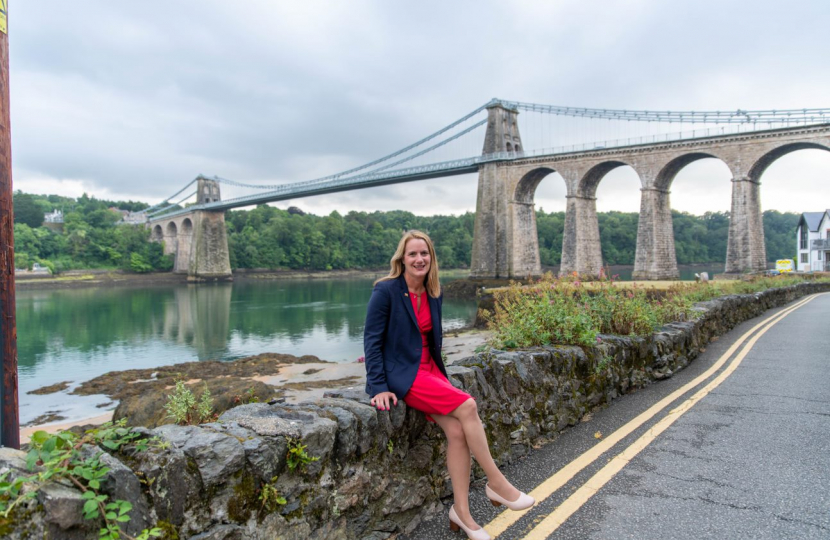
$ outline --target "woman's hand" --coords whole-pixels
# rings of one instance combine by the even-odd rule
[[[392,392],[381,392],[370,399],[370,404],[374,406],[379,410],[390,410],[390,404],[394,404],[396,406],[398,401],[396,395]]]

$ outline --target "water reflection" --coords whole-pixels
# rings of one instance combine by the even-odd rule
[[[118,287],[39,291],[21,289],[17,296],[17,313],[21,419],[25,410],[43,412],[47,397],[26,395],[30,390],[65,380],[80,382],[110,371],[137,368],[148,368],[188,361],[213,359],[226,360],[268,352],[315,355],[330,361],[353,361],[362,354],[362,335],[366,305],[372,289],[372,279],[344,279],[340,280],[244,281],[227,284],[173,285],[148,288]],[[445,329],[469,324],[475,314],[475,302],[446,300],[444,312]]]
[[[227,352],[227,344],[230,331],[230,311],[233,289],[232,284],[189,285],[173,289],[173,301],[165,303],[160,337],[165,341],[189,346],[193,348],[199,360],[223,358]]]

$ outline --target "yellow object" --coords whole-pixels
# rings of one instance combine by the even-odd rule
[[[776,261],[776,268],[779,272],[783,273],[792,272],[794,269],[794,263],[792,259],[780,259]]]
[[[7,34],[7,8],[8,0],[0,0],[0,31]]]

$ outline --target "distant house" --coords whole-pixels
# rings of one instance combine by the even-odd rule
[[[796,261],[797,271],[801,272],[824,271],[830,271],[830,209],[820,212],[803,212],[796,231],[798,260]]]
[[[139,212],[135,212],[124,210],[114,207],[110,207],[109,210],[121,215],[121,220],[117,224],[121,225],[124,224],[143,224],[147,222],[147,217],[146,213]]]
[[[61,210],[56,209],[49,213],[44,214],[44,223],[63,223],[64,221],[63,215]]]

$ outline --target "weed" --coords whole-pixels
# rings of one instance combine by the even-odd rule
[[[306,470],[308,464],[319,460],[319,457],[313,457],[308,455],[306,451],[307,445],[302,444],[298,439],[290,438],[288,441],[288,449],[286,461],[289,470],[293,471],[299,467],[302,471]]]
[[[174,422],[180,425],[190,425],[199,424],[214,419],[215,415],[213,411],[213,400],[209,389],[205,383],[204,389],[198,401],[192,392],[183,381],[177,380],[173,393],[168,396],[168,400],[164,407],[168,414],[168,417],[174,420]]]
[[[280,495],[276,487],[277,476],[274,476],[269,483],[264,484],[261,489],[258,499],[261,503],[261,510],[271,513],[276,511],[281,506],[286,504],[286,499]]]
[[[27,468],[32,472],[37,465],[40,471],[28,477],[20,476],[10,481],[8,471],[0,476],[0,514],[7,519],[15,508],[24,502],[37,496],[38,489],[51,482],[68,482],[81,491],[84,502],[82,512],[85,520],[104,519],[99,533],[99,540],[147,540],[152,537],[160,537],[162,533],[160,528],[145,529],[135,538],[121,530],[121,524],[130,521],[131,502],[117,499],[112,501],[109,496],[100,492],[101,482],[110,469],[101,462],[101,451],[92,456],[83,457],[81,450],[84,446],[101,447],[116,451],[129,444],[134,446],[137,451],[145,451],[149,442],[126,426],[126,421],[122,419],[115,423],[107,423],[97,428],[86,431],[82,436],[66,431],[55,434],[38,431],[30,437],[30,449],[27,455]]]

